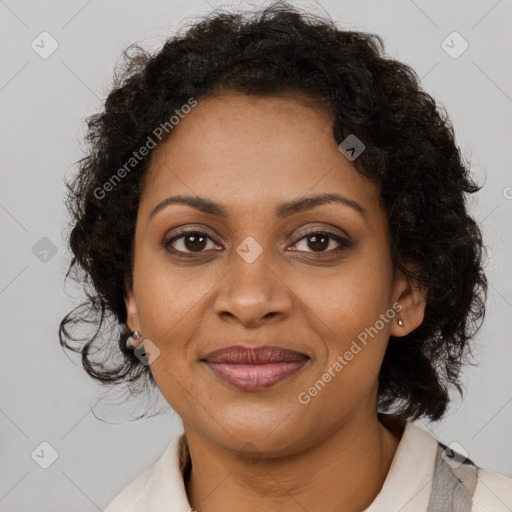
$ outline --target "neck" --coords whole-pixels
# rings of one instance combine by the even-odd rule
[[[356,419],[305,451],[284,457],[257,459],[248,464],[230,450],[220,449],[192,430],[185,430],[193,463],[193,467],[187,485],[187,492],[191,506],[198,512],[229,512],[236,509],[251,512],[265,510],[271,512],[285,510],[292,512],[310,510],[321,512],[361,512],[373,502],[383,485],[401,437],[404,425],[396,423],[385,426],[375,417]]]

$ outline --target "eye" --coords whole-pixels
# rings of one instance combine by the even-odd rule
[[[204,252],[205,247],[207,247],[208,241],[214,242],[212,238],[208,234],[203,231],[193,230],[184,230],[180,232],[180,234],[172,237],[163,242],[164,247],[172,253],[192,254]],[[172,246],[172,250],[168,248]]]
[[[182,230],[180,233],[168,239],[164,240],[163,245],[165,249],[174,254],[181,256],[188,257],[187,255],[199,254],[206,251],[209,241],[213,243],[215,249],[215,242],[206,232],[198,230]],[[318,230],[307,233],[297,240],[293,245],[299,244],[303,241],[306,241],[306,246],[312,248],[312,251],[302,250],[299,249],[298,252],[309,252],[316,253],[320,256],[325,254],[330,255],[338,253],[351,247],[352,243],[342,237],[331,232]],[[332,241],[338,246],[330,249],[326,250],[332,245]]]
[[[328,231],[311,231],[300,238],[294,245],[299,244],[302,240],[306,241],[306,246],[312,248],[312,251],[304,251],[307,252],[319,253],[321,255],[326,254],[328,255],[338,253],[351,247],[352,243],[340,236]],[[339,244],[334,249],[326,250],[332,242]]]

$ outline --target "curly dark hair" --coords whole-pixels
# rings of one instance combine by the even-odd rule
[[[469,344],[484,320],[487,282],[482,266],[484,249],[480,228],[467,211],[466,196],[481,189],[470,179],[470,170],[455,142],[454,131],[445,109],[437,107],[435,100],[421,88],[417,74],[408,66],[385,55],[381,36],[339,28],[334,21],[279,1],[256,11],[211,13],[167,40],[160,50],[152,54],[135,43],[123,52],[122,66],[115,65],[114,82],[101,113],[87,117],[89,153],[77,162],[80,170],[68,185],[67,207],[73,218],[68,244],[74,254],[65,279],[72,275],[86,290],[87,299],[60,321],[59,337],[62,347],[81,353],[82,365],[90,376],[104,384],[128,383],[133,393],[156,386],[150,371],[125,345],[128,334],[124,298],[125,284],[132,281],[134,231],[143,178],[151,156],[146,154],[113,188],[106,199],[100,197],[99,191],[150,137],[156,129],[192,98],[199,100],[222,90],[250,95],[267,96],[294,91],[319,100],[333,116],[332,133],[338,145],[351,133],[365,143],[365,150],[353,163],[356,170],[380,186],[381,203],[388,215],[393,266],[428,290],[423,324],[404,337],[390,338],[379,376],[379,408],[400,419],[413,421],[423,416],[438,421],[448,408],[450,387],[455,387],[461,395],[460,371],[472,349]],[[96,332],[79,337],[70,328],[93,323]],[[157,143],[162,145],[171,133],[171,129]]]

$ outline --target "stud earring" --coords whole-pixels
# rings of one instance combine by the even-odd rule
[[[129,350],[133,350],[137,348],[137,346],[134,346],[133,341],[139,341],[143,338],[142,337],[141,333],[138,330],[134,331],[132,335],[128,337],[126,342],[126,346]]]
[[[404,325],[403,321],[400,319],[398,319],[398,325],[401,327],[405,326]]]

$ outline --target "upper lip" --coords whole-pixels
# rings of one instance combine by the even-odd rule
[[[248,347],[241,345],[233,345],[212,351],[202,358],[202,360],[211,363],[244,364],[265,364],[296,361],[303,361],[310,358],[306,354],[293,350],[273,345],[269,345],[254,347]]]

